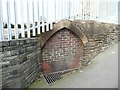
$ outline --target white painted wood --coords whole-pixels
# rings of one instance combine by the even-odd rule
[[[1,11],[0,16],[0,41],[3,41],[4,39],[3,26],[3,17],[2,4],[2,0],[0,0],[0,13]]]
[[[8,32],[8,40],[12,40],[12,36],[11,27],[11,20],[9,19],[11,19],[10,6],[10,2],[11,1],[7,0],[7,20]]]
[[[21,33],[22,37],[25,37],[25,33],[24,24],[24,8],[25,10],[24,4],[24,0],[21,0]]]
[[[49,31],[49,16],[48,12],[49,8],[48,10],[49,5],[48,0],[46,0],[46,7],[47,5],[46,9],[47,7],[46,12],[47,14],[46,19],[47,17],[46,22],[46,31]]]
[[[50,25],[50,29],[53,29],[53,22],[57,22],[63,19],[67,19],[71,20],[78,19],[92,20],[112,22],[110,21],[113,20],[111,17],[115,18],[116,17],[118,12],[113,16],[112,14],[114,10],[116,13],[115,7],[117,10],[117,5],[116,6],[112,4],[113,1],[111,0],[106,0],[110,2],[111,3],[106,2],[107,3],[104,3],[103,7],[100,7],[101,3],[100,2],[102,1],[98,0],[94,0],[96,1],[90,0],[52,0],[54,1],[46,0],[9,0],[5,0],[8,1],[4,4],[6,4],[6,8],[5,9],[7,13],[5,14],[6,16],[7,24],[8,28],[7,29],[7,33],[4,33],[3,27],[4,19],[3,15],[4,13],[4,9],[2,5],[3,0],[0,0],[0,41],[3,41],[6,37],[7,34],[7,39],[10,40],[12,39],[12,34],[15,33],[15,39],[19,39],[19,34],[21,33],[23,38],[24,36],[25,38],[25,31],[27,32],[27,36],[29,39],[30,35],[30,30],[33,30],[33,36],[36,36],[35,29],[36,27],[38,33],[36,34],[40,34],[40,26],[42,26],[42,32],[45,32],[45,30],[44,26],[46,25],[46,31],[49,31],[49,23]],[[15,29],[11,29],[11,24],[14,20],[15,25]],[[24,28],[24,25],[26,22],[27,21],[27,29]],[[18,28],[18,23],[21,24],[21,29]],[[103,10],[100,8],[105,8],[106,12],[100,10]],[[33,24],[33,27],[30,28],[30,24]],[[11,7],[12,3],[14,8]],[[115,1],[116,5],[117,3],[116,1],[118,0],[115,0]],[[37,25],[35,25],[35,22],[37,22]],[[21,7],[19,9],[18,6],[19,6]],[[19,19],[20,20],[22,21],[20,23]],[[17,10],[21,10],[20,12]],[[19,4],[18,2],[20,2],[20,5]],[[39,23],[42,22],[42,24]],[[13,3],[11,2],[14,1]],[[25,4],[26,1],[26,6]],[[105,16],[106,14],[106,18]],[[20,15],[20,19],[19,18]],[[32,17],[30,17],[31,15]],[[32,20],[30,19],[32,18]],[[37,17],[37,21],[36,19]],[[27,20],[25,20],[26,18]]]
[[[30,19],[29,6],[29,0],[27,0],[27,37],[30,38]]]
[[[33,32],[33,36],[35,36],[35,12],[34,7],[35,9],[34,4],[34,0],[32,0],[32,5],[33,17],[33,30],[32,28]]]
[[[39,12],[40,8],[39,10],[40,6],[39,8],[40,3],[39,5],[39,0],[37,0],[37,7],[38,19],[38,23],[37,24],[38,28],[37,31],[38,29],[38,34],[40,34],[40,10]]]
[[[45,32],[44,23],[44,0],[42,0],[42,32]]]
[[[14,0],[14,14],[15,18],[14,16],[15,20],[15,39],[18,39],[19,32],[18,31],[18,21],[17,8],[17,4],[16,0]]]

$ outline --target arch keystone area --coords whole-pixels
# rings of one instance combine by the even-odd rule
[[[40,35],[40,44],[41,48],[42,48],[48,39],[53,35],[60,30],[64,28],[66,28],[71,31],[75,33],[75,35],[77,35],[79,39],[83,42],[84,46],[88,41],[88,40],[84,33],[79,29],[81,28],[79,28],[74,24],[70,21],[68,20],[62,20],[60,21],[54,25],[53,29],[50,31],[44,33]]]

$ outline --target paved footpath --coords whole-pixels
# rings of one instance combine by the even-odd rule
[[[60,80],[56,81],[53,85],[49,86],[45,84],[45,81],[44,83],[40,81],[38,81],[34,84],[29,87],[32,88],[30,87],[35,88],[45,88],[43,87],[48,88],[118,88],[118,44],[112,46],[104,52],[100,54],[96,57],[94,59],[92,63],[87,66],[85,66],[82,70],[75,72],[72,74],[68,75],[68,76],[63,78]]]

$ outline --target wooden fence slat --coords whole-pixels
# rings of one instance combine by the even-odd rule
[[[18,20],[17,9],[17,5],[16,0],[14,0],[14,12],[15,18],[14,16],[15,20],[15,39],[18,39],[18,33],[19,35],[18,28]]]
[[[39,0],[37,0],[37,7],[38,19],[38,23],[37,24],[38,28],[37,31],[38,29],[38,34],[40,34],[40,13],[39,9],[40,11],[39,6]]]
[[[42,0],[42,32],[46,31],[45,30],[44,25],[44,0]]]
[[[21,0],[21,31],[22,37],[25,37],[25,33],[24,22],[24,8],[25,10],[24,4],[24,0]]]
[[[8,32],[8,40],[12,40],[12,36],[11,27],[11,21],[10,18],[11,20],[11,15],[10,10],[11,12],[10,7],[10,2],[11,1],[7,0],[7,20]]]
[[[108,9],[107,6],[105,7],[106,9],[104,10],[108,10],[105,14],[106,15],[108,16],[104,17],[103,18],[104,14],[104,13],[98,10],[102,9],[100,7],[100,0],[94,0],[96,1],[88,0],[53,0],[51,4],[49,1],[49,0],[20,0],[20,7],[21,11],[20,12],[21,21],[20,25],[21,27],[20,31],[18,26],[19,20],[19,15],[18,6],[19,8],[18,0],[13,0],[14,2],[14,3],[10,0],[6,0],[6,2],[1,2],[4,0],[0,0],[0,41],[6,40],[12,40],[13,34],[14,32],[15,36],[15,39],[19,39],[19,36],[21,32],[21,37],[25,37],[27,33],[27,37],[30,38],[31,36],[31,31],[29,30],[32,30],[32,36],[36,36],[36,34],[42,34],[40,33],[43,32],[45,32],[53,29],[53,22],[57,22],[63,19],[73,20],[76,19],[94,20],[107,22],[111,22],[112,13],[113,9],[117,9],[117,0],[113,3],[112,4],[112,0],[107,0],[110,2],[107,2],[103,5],[108,5]],[[7,31],[3,28],[4,26],[4,17],[6,18],[7,22]],[[14,29],[11,27],[12,21],[14,18]],[[26,20],[24,20],[26,15],[27,15],[27,24],[25,28],[25,26]],[[4,3],[6,7],[6,9],[4,12],[4,5],[1,5]],[[32,14],[32,22],[30,22],[31,20],[30,14]],[[12,5],[13,3],[14,7],[12,11]],[[7,17],[3,16],[5,13]],[[36,15],[38,20],[36,22]],[[116,17],[118,12],[115,13]],[[40,30],[41,26],[42,27],[42,31]],[[116,7],[114,7],[114,4],[116,4]],[[36,27],[37,29],[37,33],[36,32]],[[36,9],[37,7],[37,11],[36,13]],[[13,11],[14,11],[13,15],[12,12]],[[37,6],[34,5],[38,4],[37,5]],[[32,11],[33,13],[30,12]],[[32,1],[32,3],[30,2]],[[26,6],[25,4],[26,2]],[[7,39],[6,37],[7,35]],[[101,15],[103,16],[100,16]]]
[[[46,21],[47,25],[46,23],[46,31],[49,31],[49,16],[48,12],[49,10],[48,9],[49,5],[48,0],[46,0],[46,5],[47,3],[46,7],[47,5],[46,9],[47,7],[46,12],[47,14]]]
[[[32,5],[33,17],[33,36],[35,36],[35,13],[34,10],[35,12],[34,7],[34,0],[32,0]]]
[[[30,38],[30,15],[29,10],[30,12],[29,8],[30,8],[29,4],[29,0],[27,0],[27,37]]]
[[[0,41],[3,41],[4,39],[4,38],[3,25],[3,17],[2,4],[2,0],[0,0]]]

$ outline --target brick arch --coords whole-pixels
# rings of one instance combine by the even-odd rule
[[[41,50],[41,55],[42,55],[41,59],[42,63],[41,69],[44,74],[48,74],[60,72],[72,70],[80,68],[82,63],[83,57],[83,51],[84,46],[82,40],[80,40],[78,36],[73,32],[70,30],[66,28],[63,28],[58,31],[53,35],[49,38]]]
[[[49,38],[57,32],[62,29],[65,28],[75,33],[79,38],[82,42],[84,46],[88,41],[88,40],[86,36],[80,29],[81,28],[79,28],[74,24],[70,22],[72,21],[66,20],[61,20],[61,21],[55,24],[53,30],[50,31],[42,34],[40,36],[40,44],[41,48],[42,48]]]

